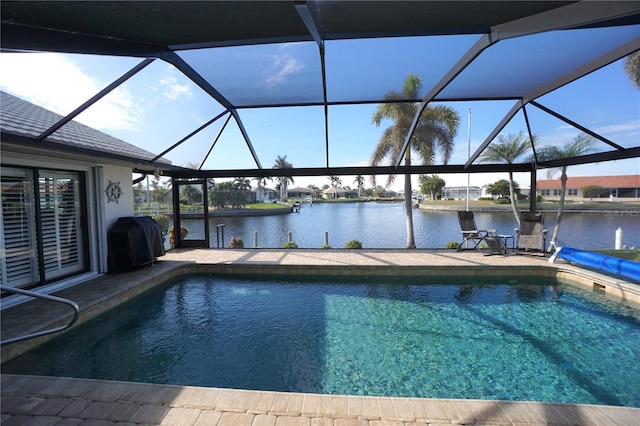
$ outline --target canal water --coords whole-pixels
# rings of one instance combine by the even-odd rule
[[[259,248],[280,248],[287,242],[289,231],[294,242],[301,248],[321,248],[327,231],[329,246],[342,249],[349,240],[356,239],[362,242],[363,248],[406,248],[406,224],[403,203],[373,202],[355,203],[331,203],[303,204],[300,212],[281,215],[249,217],[213,217],[209,221],[211,247],[216,247],[216,225],[224,225],[224,242],[221,246],[228,247],[231,237],[242,238],[246,248],[254,248],[255,231]],[[564,213],[558,239],[558,244],[584,249],[614,249],[616,229],[621,228],[623,232],[623,243],[627,248],[640,247],[640,213],[636,211],[626,212],[594,213]],[[413,209],[414,231],[417,248],[444,248],[447,243],[452,241],[461,242],[461,234],[456,211],[436,211]],[[515,236],[516,223],[510,210],[489,212],[475,212],[476,225],[482,229],[496,229],[499,234]],[[181,224],[189,230],[189,238],[202,238],[203,230],[201,221],[183,219]],[[545,226],[548,230],[547,244],[550,239],[555,221],[555,212],[546,212],[545,217]]]

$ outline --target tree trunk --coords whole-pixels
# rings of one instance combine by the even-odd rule
[[[519,212],[518,213],[517,203],[514,185],[513,177],[513,173],[509,170],[509,183],[510,197],[512,209],[518,228],[521,226]]]
[[[280,195],[280,199],[281,203],[286,201],[288,197],[288,193],[287,189],[288,185],[288,179],[285,177],[281,178],[279,179],[281,179],[280,186],[281,191]]]
[[[279,190],[280,190],[279,198],[281,202],[283,201],[284,193],[284,186],[282,178],[280,176],[279,180],[280,186]]]
[[[567,176],[566,171],[566,167],[562,167],[561,180],[561,189],[560,200],[556,217],[556,221],[553,232],[551,240],[548,247],[547,251],[551,251],[556,247],[556,243],[559,232],[559,229],[562,217],[563,209],[565,200],[566,188]]]
[[[412,197],[411,174],[406,174],[405,177],[404,187],[405,197],[405,213],[406,219],[407,241],[407,248],[412,249],[416,248],[415,241],[413,224],[412,207]],[[405,158],[405,165],[410,166],[411,165],[410,148],[408,148]]]

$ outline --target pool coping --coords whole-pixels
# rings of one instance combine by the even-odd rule
[[[316,426],[403,426],[459,424],[496,425],[631,425],[638,420],[640,409],[635,408],[594,405],[504,401],[328,395],[197,387],[36,376],[1,375],[2,413],[0,418],[2,422],[54,424],[60,421],[66,424],[120,422],[150,424],[256,426],[264,425],[281,426],[293,425]]]
[[[123,273],[102,275],[87,282],[55,293],[59,296],[72,298],[81,306],[80,324],[168,280],[184,274],[202,272],[221,273],[314,275],[368,275],[387,276],[431,274],[445,276],[470,274],[479,275],[499,275],[503,273],[520,276],[541,275],[560,278],[582,288],[605,294],[609,298],[636,308],[640,306],[640,286],[615,277],[608,276],[563,262],[551,264],[542,256],[484,256],[476,252],[454,253],[450,251],[426,250],[259,250],[220,250],[184,249],[171,252],[152,266]],[[513,402],[479,401],[427,400],[443,402],[451,415],[446,419],[395,416],[392,421],[426,423],[422,420],[437,420],[445,423],[487,420],[478,413],[502,413],[497,417],[490,417],[499,424],[517,424],[523,419],[512,413],[513,421],[508,413],[521,405]],[[24,317],[32,317],[44,313],[48,313],[48,321],[38,321],[42,326],[55,326],[65,322],[70,314],[64,307],[47,308],[39,301],[32,301],[2,311],[2,338],[33,331],[34,326],[24,321]],[[626,407],[588,406],[577,404],[554,404],[534,403],[543,405],[534,409],[537,415],[528,417],[528,424],[548,423],[549,417],[540,418],[539,409],[545,413],[566,412],[577,412],[585,425],[582,415],[610,417],[612,412],[620,411],[614,419],[637,419],[640,415],[640,409]],[[56,336],[46,336],[40,338],[2,348],[1,359],[5,361]],[[42,398],[20,376],[3,376],[3,415],[18,415],[5,412],[5,381],[25,384],[21,398]],[[392,417],[342,416],[337,410],[335,419],[350,420],[381,421]],[[272,410],[253,416],[268,416],[259,421],[271,422],[281,412]],[[329,419],[327,412],[318,418],[299,414],[296,418],[306,424],[314,419]],[[242,390],[218,390],[221,395],[231,391],[232,399],[242,394]],[[492,407],[477,412],[468,407],[484,404]],[[210,409],[217,413],[227,413],[226,408],[215,405]],[[472,411],[462,416],[460,406]],[[283,417],[290,417],[291,411],[281,411]],[[564,418],[564,414],[556,414],[553,421]],[[197,388],[199,393],[207,393],[206,388]],[[344,396],[347,403],[354,397]],[[170,405],[169,413],[178,408]],[[283,393],[290,399],[295,394]],[[100,385],[109,387],[110,381]],[[45,400],[55,396],[45,395]],[[533,403],[523,403],[529,408]],[[180,387],[191,391],[192,387]],[[570,413],[568,419],[576,419]],[[55,382],[56,378],[46,378]]]

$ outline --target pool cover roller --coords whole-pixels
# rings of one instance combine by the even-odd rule
[[[552,263],[558,257],[574,263],[601,271],[606,272],[628,278],[633,280],[640,281],[640,262],[622,259],[593,252],[585,251],[566,246],[558,248],[554,254],[548,261]]]

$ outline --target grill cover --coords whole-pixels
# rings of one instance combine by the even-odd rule
[[[118,272],[133,269],[153,262],[156,258],[165,254],[161,227],[154,219],[149,216],[138,216],[134,217],[122,217],[117,220],[108,233],[108,264],[109,272]]]

